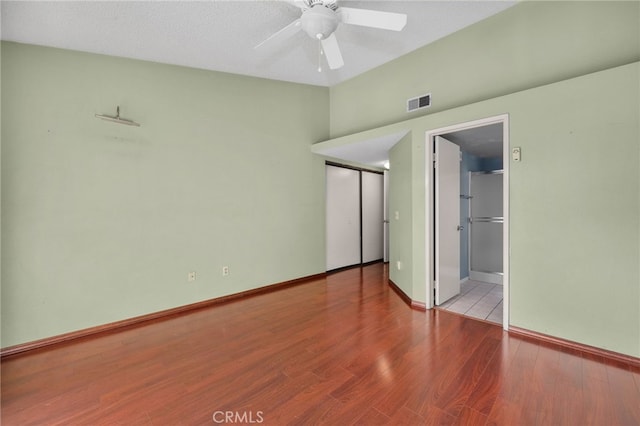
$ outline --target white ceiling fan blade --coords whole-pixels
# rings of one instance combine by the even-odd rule
[[[297,19],[274,34],[254,47],[254,49],[257,49],[268,43],[276,43],[284,40],[292,36],[296,33],[301,30],[301,23],[300,19]]]
[[[347,24],[363,26],[389,30],[400,31],[405,27],[407,20],[407,15],[398,13],[362,9],[343,7],[338,8],[342,22]]]
[[[328,65],[330,69],[337,69],[342,67],[344,63],[338,43],[334,33],[330,35],[330,36],[322,40],[321,39],[322,48],[326,57]]]

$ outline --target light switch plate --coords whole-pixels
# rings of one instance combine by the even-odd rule
[[[518,162],[522,161],[521,160],[521,148],[519,147],[514,147],[512,150],[512,157],[513,161]]]

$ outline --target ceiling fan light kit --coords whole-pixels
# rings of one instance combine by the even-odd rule
[[[325,39],[334,32],[337,28],[339,21],[338,17],[334,11],[328,8],[320,6],[316,6],[301,15],[301,27],[311,38],[319,40]]]
[[[353,8],[339,7],[335,0],[299,0],[291,2],[302,10],[301,17],[260,43],[254,48],[259,48],[266,44],[281,41],[292,36],[302,30],[311,38],[319,41],[321,45],[321,55],[323,51],[330,69],[337,69],[342,67],[344,63],[338,42],[334,33],[340,23],[363,26],[373,28],[400,31],[405,27],[407,19],[405,14]],[[317,68],[321,72],[321,65]]]

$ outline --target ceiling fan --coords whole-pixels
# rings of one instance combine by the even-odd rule
[[[407,18],[405,14],[346,7],[339,7],[336,0],[287,0],[287,2],[293,4],[301,9],[302,13],[300,17],[254,47],[257,49],[265,45],[282,41],[292,36],[301,30],[320,43],[319,56],[325,56],[330,69],[338,69],[345,64],[334,32],[341,23],[388,30],[401,31],[406,24]],[[317,71],[321,71],[320,64]]]

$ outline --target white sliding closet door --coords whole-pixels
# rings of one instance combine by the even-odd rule
[[[362,262],[365,263],[383,259],[384,255],[384,176],[381,174],[362,171],[361,179],[362,209]]]
[[[359,264],[361,260],[360,243],[360,171],[328,165],[326,165],[326,251],[327,271],[343,267]]]

